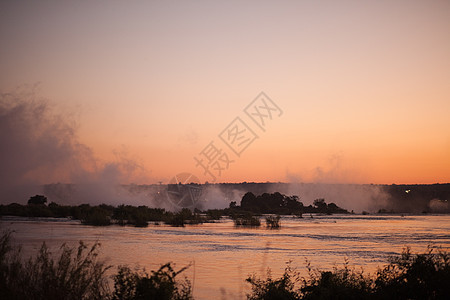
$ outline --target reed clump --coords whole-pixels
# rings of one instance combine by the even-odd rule
[[[247,214],[237,215],[232,216],[233,221],[235,226],[238,227],[257,227],[261,226],[261,222],[259,218],[259,217],[252,215],[254,214],[248,213]]]
[[[94,243],[90,248],[81,241],[77,247],[70,247],[65,244],[61,246],[59,255],[55,259],[44,242],[36,255],[22,262],[19,248],[12,245],[10,233],[4,233],[0,239],[0,299],[66,299],[70,300],[83,299],[107,299],[110,293],[105,272],[111,267],[98,259],[98,253],[99,243]]]
[[[279,229],[281,227],[280,218],[282,218],[278,215],[274,216],[267,216],[265,220],[266,220],[266,227],[270,229]]]

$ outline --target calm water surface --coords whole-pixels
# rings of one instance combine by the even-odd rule
[[[235,228],[231,220],[223,220],[219,222],[181,228],[159,225],[151,225],[146,228],[123,227],[117,226],[100,227],[84,226],[75,221],[39,220],[32,220],[4,217],[0,222],[1,228],[14,230],[15,241],[21,244],[26,255],[34,254],[44,240],[55,253],[63,242],[74,245],[80,240],[90,243],[97,241],[101,242],[101,255],[108,263],[116,266],[120,265],[139,266],[152,270],[169,261],[173,262],[180,268],[191,263],[191,267],[184,273],[194,286],[194,295],[196,299],[244,299],[250,287],[243,280],[251,273],[263,274],[269,266],[274,276],[278,276],[283,272],[287,261],[292,261],[291,266],[297,267],[301,273],[305,274],[305,260],[310,261],[312,266],[322,269],[328,269],[343,264],[346,257],[350,264],[370,272],[385,264],[389,256],[400,253],[405,246],[411,247],[413,251],[424,251],[430,243],[450,251],[450,215],[392,216],[373,216],[339,215],[306,217],[301,219],[284,216],[281,221],[282,228],[278,230],[268,230],[263,225],[260,229]]]

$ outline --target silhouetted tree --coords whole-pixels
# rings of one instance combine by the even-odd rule
[[[313,205],[321,212],[326,211],[327,207],[327,204],[325,203],[325,199],[321,198],[319,199],[314,200]]]
[[[47,201],[47,197],[46,197],[42,195],[37,195],[30,197],[30,199],[28,201],[28,205],[45,205],[45,204]]]
[[[299,197],[295,195],[289,197],[285,197],[285,205],[290,211],[301,212],[303,209],[303,203],[299,201]]]
[[[241,201],[241,208],[250,210],[253,208],[257,207],[257,201],[256,197],[253,193],[249,192],[247,192],[243,197]]]

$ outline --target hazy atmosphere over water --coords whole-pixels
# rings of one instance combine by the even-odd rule
[[[122,2],[2,1],[0,5],[0,92],[0,189],[9,197],[1,202],[25,201],[42,184],[62,182],[95,187],[86,191],[84,199],[95,198],[95,193],[116,197],[110,187],[117,184],[135,184],[167,183],[179,172],[193,173],[202,182],[241,182],[398,183],[444,183],[450,181],[450,2],[446,1],[228,1],[182,1],[178,2],[144,1]],[[213,150],[217,150],[215,161],[205,168]]]

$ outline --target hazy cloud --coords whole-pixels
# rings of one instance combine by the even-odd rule
[[[1,93],[0,98],[0,177],[1,203],[17,202],[23,203],[32,195],[43,192],[42,185],[60,182],[77,186],[60,185],[58,194],[66,197],[56,200],[77,203],[81,202],[100,203],[110,203],[125,202],[124,196],[117,192],[117,187],[122,183],[126,183],[137,175],[144,176],[145,170],[136,160],[132,159],[124,147],[114,152],[116,157],[115,161],[104,162],[97,158],[89,147],[78,141],[76,122],[71,115],[62,113],[48,100],[36,96],[36,87],[32,88],[25,87],[12,93]],[[68,188],[67,192],[60,190],[64,187]]]

